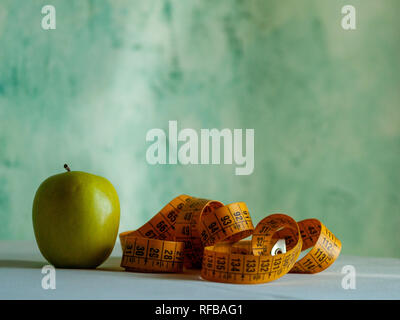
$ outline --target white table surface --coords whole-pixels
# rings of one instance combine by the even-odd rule
[[[101,266],[95,270],[56,269],[56,289],[43,290],[41,283],[44,276],[41,272],[43,266],[48,264],[41,255],[35,243],[31,242],[0,241],[0,299],[150,299],[154,300],[187,299],[212,300],[227,299],[239,300],[252,299],[400,299],[400,259],[360,257],[341,255],[331,267],[321,273],[313,275],[297,274],[288,274],[277,280],[266,284],[248,285],[223,284],[206,281],[200,278],[199,271],[189,271],[182,274],[158,274],[125,272],[119,265],[121,256],[121,249],[117,242],[111,257]],[[354,265],[356,272],[356,289],[342,289],[342,280],[345,275],[341,273],[344,265]]]

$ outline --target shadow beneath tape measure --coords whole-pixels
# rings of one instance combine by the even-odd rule
[[[160,280],[174,280],[195,281],[204,281],[200,276],[200,270],[184,270],[183,272],[179,273],[166,273],[158,272],[160,273],[145,272],[145,273],[128,271],[125,273],[128,273],[136,276],[155,279]]]
[[[105,271],[118,272],[123,272],[127,274],[136,275],[136,276],[140,275],[140,277],[147,277],[155,279],[176,280],[185,280],[204,281],[200,277],[200,270],[186,269],[181,273],[144,272],[125,271],[125,268],[120,267],[121,257],[111,257],[95,270]]]

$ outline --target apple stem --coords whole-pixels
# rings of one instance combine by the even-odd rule
[[[66,164],[64,164],[64,168],[69,172],[71,171],[68,165]]]

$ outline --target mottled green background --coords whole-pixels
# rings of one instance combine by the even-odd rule
[[[286,212],[298,220],[310,217],[320,218],[341,240],[345,254],[400,257],[400,167],[400,0],[356,0],[196,1],[110,1],[42,1],[0,0],[0,239],[32,239],[31,206],[36,188],[47,177],[63,170],[62,166],[66,161],[72,168],[106,176],[117,188],[122,206],[121,231],[137,228],[174,196],[183,193],[220,200],[224,202],[246,201],[256,223],[272,212]],[[178,120],[179,128],[255,128],[255,172],[249,176],[234,176],[234,165],[183,166],[179,165],[150,166],[146,161],[146,132],[152,128],[167,128],[169,120]],[[346,31],[341,28],[341,6],[353,4],[357,11],[357,31]],[[57,29],[46,31],[41,28],[41,7],[52,3],[56,8]]]

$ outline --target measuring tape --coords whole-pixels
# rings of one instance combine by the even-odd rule
[[[186,195],[180,195],[172,200],[151,219],[137,230],[120,233],[119,237],[123,253],[121,265],[126,271],[143,272],[181,272],[186,268],[201,268],[201,277],[206,280],[229,283],[248,284],[264,283],[275,280],[289,272],[298,273],[317,273],[329,267],[340,256],[341,242],[318,219],[308,219],[297,222],[286,214],[273,214],[266,217],[254,228],[247,206],[243,201],[225,205],[218,201],[196,198]],[[300,252],[309,249],[306,255],[299,260]],[[242,240],[252,235],[251,240]]]

